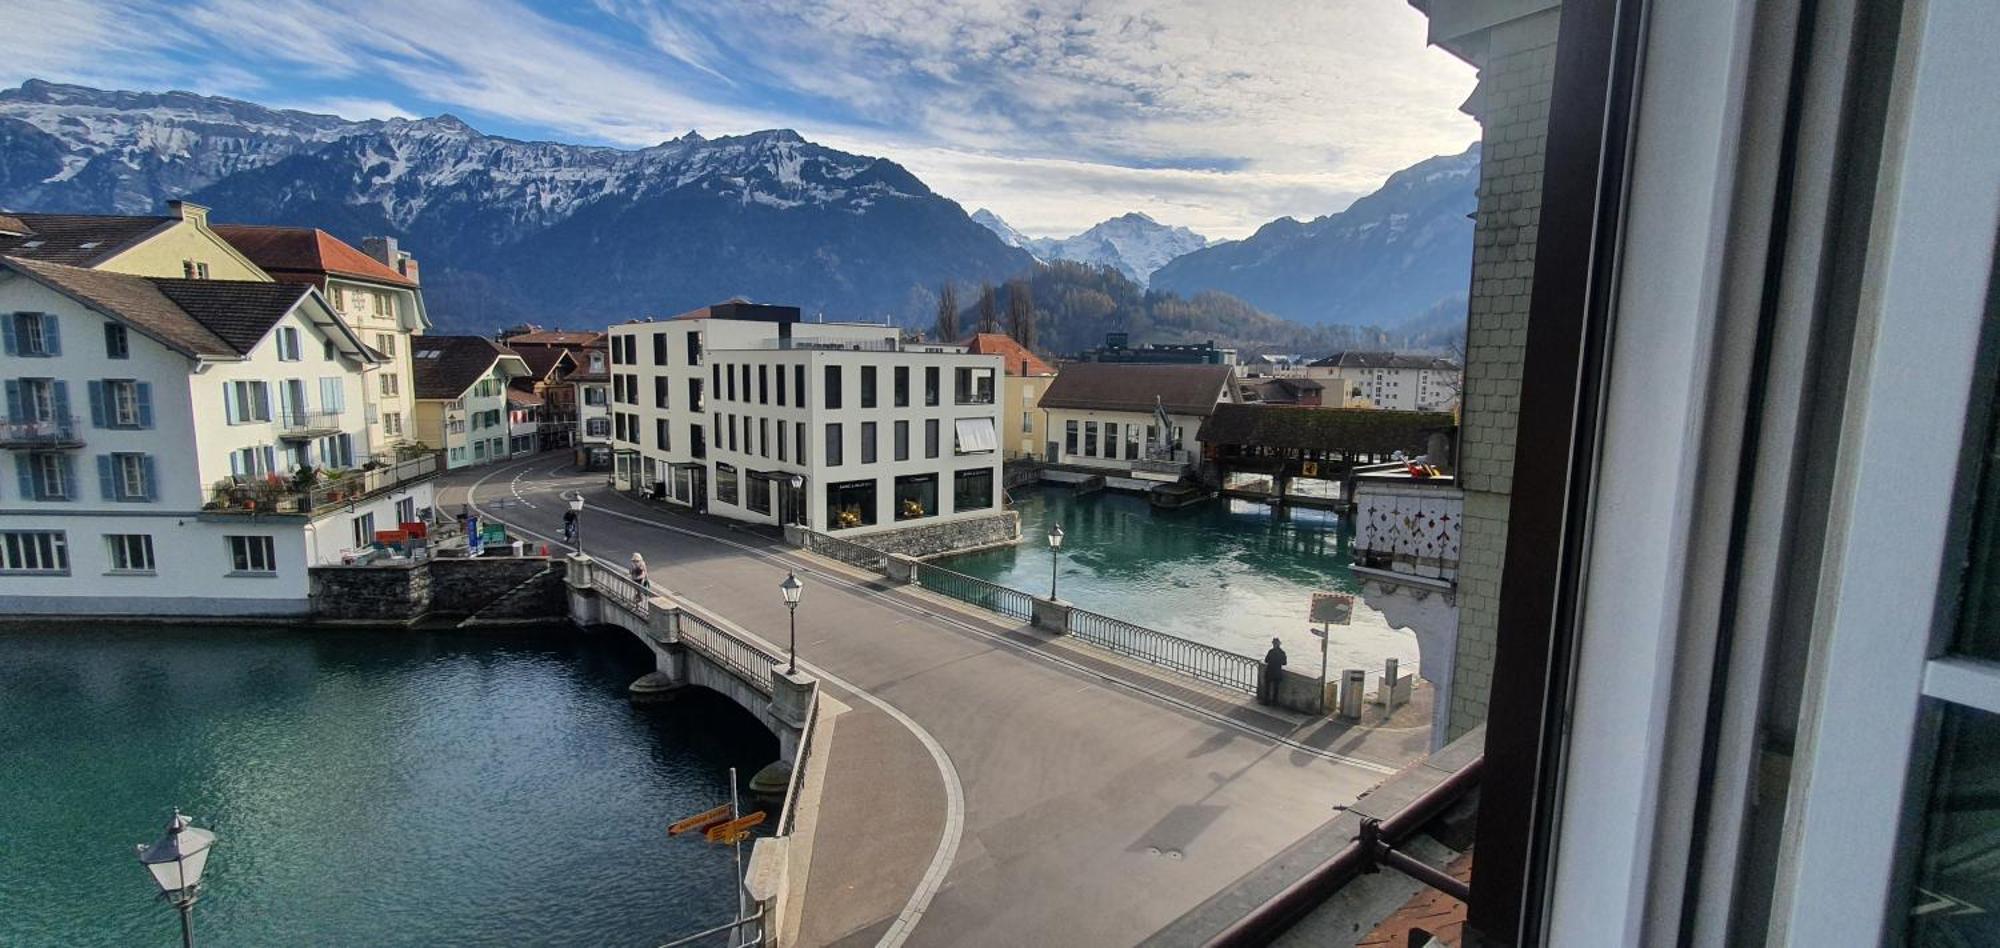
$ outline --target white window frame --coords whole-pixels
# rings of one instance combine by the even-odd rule
[[[269,536],[251,535],[229,535],[225,538],[231,562],[230,576],[275,576],[278,572],[274,538]]]
[[[299,331],[296,327],[282,326],[278,328],[276,337],[278,357],[280,361],[293,362],[302,361],[302,349]]]
[[[66,575],[71,571],[65,531],[0,530],[0,573],[20,575]],[[53,564],[41,565],[40,561],[45,558],[54,560]]]
[[[108,392],[113,425],[122,428],[137,428],[140,422],[138,391],[138,382],[131,380],[114,379],[105,381],[105,388]]]
[[[153,539],[150,534],[104,534],[109,564],[108,575],[154,575],[157,571],[157,563],[154,552]]]
[[[147,482],[145,458],[144,454],[120,452],[112,454],[116,484],[120,499],[139,499],[149,496],[149,486]]]

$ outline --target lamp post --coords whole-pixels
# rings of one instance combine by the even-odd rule
[[[794,473],[789,477],[788,481],[791,491],[791,522],[804,526],[805,520],[804,504],[805,500],[802,491],[804,479],[801,475]]]
[[[215,835],[211,832],[193,827],[188,819],[176,809],[163,837],[151,844],[140,844],[135,847],[138,859],[151,873],[164,898],[177,909],[181,917],[184,948],[193,947],[191,915],[192,908],[199,895],[199,884]]]
[[[574,541],[577,553],[581,556],[584,552],[581,542],[581,515],[585,505],[584,497],[579,491],[578,495],[569,500],[569,509],[573,513],[575,526],[574,531]]]
[[[784,602],[788,609],[790,620],[789,651],[789,666],[786,674],[796,674],[796,611],[802,595],[803,586],[794,573],[788,573],[788,577],[779,585]]]
[[[1059,553],[1064,540],[1064,533],[1061,525],[1057,524],[1050,531],[1047,539],[1052,552],[1051,559],[1051,591],[1049,599],[1053,601],[1057,599],[1057,577],[1059,569]]]

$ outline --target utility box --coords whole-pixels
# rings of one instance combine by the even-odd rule
[[[1361,717],[1364,699],[1363,691],[1365,687],[1365,672],[1361,669],[1348,669],[1343,672],[1339,712],[1341,718],[1358,721]]]

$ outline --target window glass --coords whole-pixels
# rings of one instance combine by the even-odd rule
[[[941,375],[940,368],[936,366],[925,367],[924,374],[924,405],[929,406],[937,406],[940,402],[941,388],[940,379]]]
[[[895,478],[894,517],[900,521],[933,516],[937,515],[937,475],[932,473],[913,475],[906,475]]]
[[[842,393],[841,367],[836,365],[827,365],[824,371],[823,407],[829,409],[837,409],[842,407],[841,403]]]
[[[827,508],[829,525],[835,529],[843,529],[876,524],[876,481],[871,480],[832,483],[827,486]]]
[[[829,467],[838,466],[843,463],[843,438],[842,425],[838,423],[828,423],[825,427],[825,465]]]
[[[748,478],[746,489],[747,496],[745,505],[748,510],[758,513],[769,514],[771,507],[771,480],[759,477]]]
[[[958,471],[954,475],[954,511],[964,511],[990,508],[993,504],[993,470],[989,468]]]
[[[718,502],[735,505],[739,502],[739,487],[737,469],[732,465],[719,463],[715,466],[716,476],[715,497]]]
[[[894,367],[894,391],[893,395],[895,407],[907,407],[910,403],[910,378],[909,367],[905,366]]]
[[[873,366],[862,366],[860,374],[860,408],[877,408],[877,369]]]
[[[1954,651],[1979,658],[2000,661],[2000,393],[1996,393],[1991,410],[1992,420],[1987,434],[1970,535],[1970,550],[1962,588],[1959,620]]]
[[[905,421],[895,421],[893,429],[894,453],[894,461],[905,461],[909,459],[909,423]]]
[[[1996,852],[2000,852],[2000,716],[1969,707],[1952,705],[1944,714],[1917,861],[1917,871],[1908,912],[1908,945],[1943,946],[1991,944],[2000,933],[2000,868],[1996,868]]]
[[[877,422],[862,422],[860,429],[860,459],[862,464],[869,464],[877,462]]]

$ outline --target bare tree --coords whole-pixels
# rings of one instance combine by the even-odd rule
[[[993,333],[999,331],[1000,316],[996,288],[990,283],[982,283],[977,309],[978,331],[982,333]]]
[[[958,313],[959,309],[954,282],[947,280],[941,288],[938,303],[936,325],[937,339],[948,344],[959,342]]]
[[[1036,312],[1032,295],[1032,286],[1028,280],[1018,279],[1008,283],[1008,333],[1017,342],[1030,350],[1034,347],[1036,339]]]

